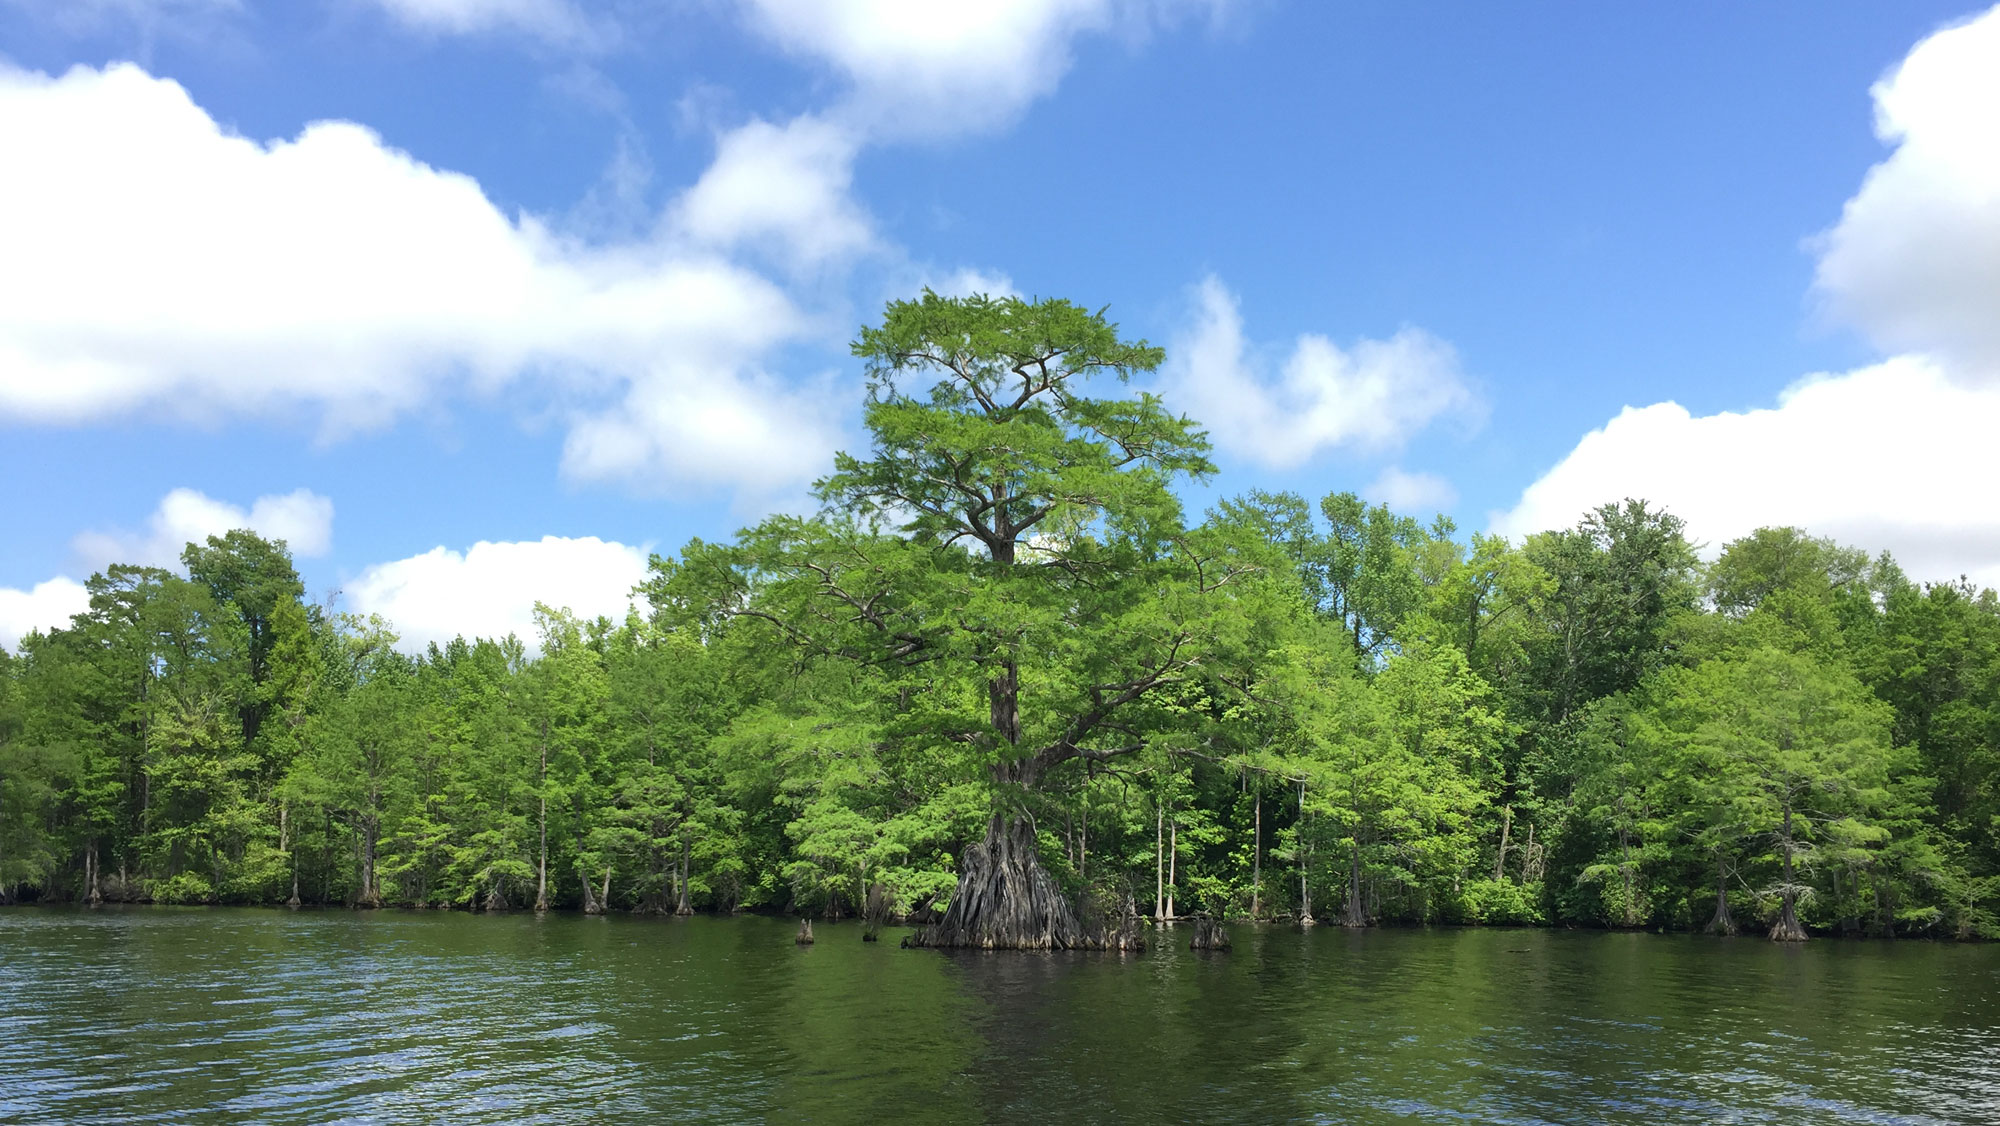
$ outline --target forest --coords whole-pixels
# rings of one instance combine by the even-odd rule
[[[1336,492],[1317,499],[1252,490],[1191,516],[1179,490],[1215,475],[1201,426],[1123,381],[1159,367],[1162,352],[1069,301],[926,296],[892,305],[853,345],[868,374],[868,451],[841,456],[815,487],[817,514],[771,516],[726,541],[659,556],[623,622],[540,607],[537,636],[463,639],[415,655],[398,647],[393,623],[309,603],[285,545],[242,530],[187,546],[180,570],[115,565],[90,579],[90,610],[0,656],[0,900],[649,912],[753,910],[916,922],[919,945],[1130,946],[1142,920],[1192,917],[1348,925],[1535,924],[1761,934],[1992,937],[2000,926],[2000,599],[1964,581],[1917,582],[1886,555],[1774,526],[1722,545],[1693,544],[1673,513],[1627,498],[1515,543]]]

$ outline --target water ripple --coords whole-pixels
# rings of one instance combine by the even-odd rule
[[[1665,1122],[1938,1124],[2000,1121],[2000,947],[1819,942],[1801,950],[1704,938],[1514,931],[1313,932],[1240,928],[1232,955],[1196,958],[1171,931],[1147,956],[950,954],[860,943],[855,927],[823,925],[817,946],[795,948],[785,921],[138,909],[92,911],[0,911],[0,1121],[30,1123],[566,1122],[754,1119],[985,1121],[1221,1120],[1655,1124]]]

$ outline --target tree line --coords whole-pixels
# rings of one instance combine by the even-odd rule
[[[1351,494],[1247,493],[1189,520],[1173,486],[1213,473],[1201,429],[1148,394],[1089,398],[1090,384],[1156,368],[1161,353],[1069,302],[931,296],[895,304],[854,345],[869,371],[867,456],[843,455],[817,489],[823,508],[654,559],[639,608],[621,622],[539,607],[534,648],[514,636],[400,651],[391,624],[310,604],[284,545],[242,530],[187,546],[180,571],[117,565],[90,579],[90,610],[0,656],[0,899],[685,912],[742,908],[916,919],[932,945],[1124,946],[1139,916],[1249,917],[1364,925],[1445,922],[1959,937],[1992,936],[2000,871],[2000,599],[1965,582],[1916,584],[1894,562],[1790,528],[1761,528],[1703,561],[1676,516],[1630,499],[1518,543],[1400,514]]]

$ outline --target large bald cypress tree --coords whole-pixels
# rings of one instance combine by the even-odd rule
[[[1224,532],[1188,528],[1170,485],[1177,476],[1210,472],[1205,434],[1150,395],[1119,395],[1117,384],[1162,362],[1160,349],[1124,340],[1104,317],[1064,301],[926,295],[890,305],[880,326],[863,330],[853,352],[868,362],[870,454],[838,456],[834,473],[816,485],[826,510],[818,519],[775,518],[747,532],[735,548],[690,552],[685,567],[731,615],[763,618],[811,654],[882,667],[898,714],[895,737],[949,749],[985,775],[993,799],[983,838],[961,850],[958,884],[943,920],[914,937],[919,945],[1074,949],[1119,943],[1113,933],[1079,914],[1042,865],[1034,818],[1062,774],[1138,753],[1172,727],[1173,711],[1201,689],[1221,650],[1242,643],[1251,626],[1239,600],[1244,577],[1257,572]]]

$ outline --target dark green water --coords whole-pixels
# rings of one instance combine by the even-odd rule
[[[667,920],[554,916],[145,909],[82,911],[12,909],[0,915],[0,1122],[526,1122],[799,1120],[1052,1121],[1597,1122],[2000,1123],[2000,947],[1818,941],[1801,948],[1685,936],[1478,930],[1347,932],[1238,928],[1232,954],[1189,953],[1184,928],[1144,955],[947,954],[860,942],[857,927],[820,925],[817,946],[795,948],[790,923],[760,918]]]

